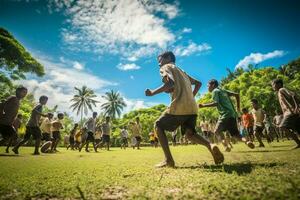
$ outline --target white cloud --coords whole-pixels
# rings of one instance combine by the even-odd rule
[[[182,33],[191,33],[192,31],[192,29],[190,28],[185,27],[182,31]]]
[[[131,74],[130,79],[134,80],[134,76],[132,75]]]
[[[144,100],[138,99],[132,99],[124,98],[124,100],[127,106],[123,111],[123,113],[127,113],[133,110],[135,110],[145,108],[147,108],[160,104],[156,102],[145,102]]]
[[[74,62],[73,63],[73,68],[77,69],[78,70],[83,70],[84,69],[84,65],[83,64],[76,61]]]
[[[265,53],[267,54],[257,53],[252,53],[249,55],[245,57],[241,60],[239,62],[235,67],[236,69],[239,68],[247,68],[249,64],[257,64],[269,59],[280,57],[281,57],[287,53],[281,50],[274,50],[273,52]]]
[[[136,70],[140,69],[141,67],[135,64],[136,63],[124,64],[121,63],[117,65],[117,68],[123,71]]]
[[[201,53],[206,52],[212,49],[212,47],[208,44],[207,43],[199,44],[199,45],[193,42],[190,42],[189,45],[185,46],[180,45],[175,47],[174,52],[175,56],[188,56],[195,53]]]
[[[164,17],[155,14],[160,13],[166,16],[168,20],[175,18],[179,13],[178,3],[170,4],[164,1],[144,0],[119,0],[113,1],[109,0],[95,1],[80,0],[71,2],[62,0],[52,0],[50,4],[56,10],[63,10],[68,19],[67,20],[68,28],[64,29],[62,34],[64,40],[67,44],[71,45],[73,50],[87,50],[102,54],[106,53],[119,54],[123,55],[126,52],[138,51],[142,47],[166,48],[169,42],[173,42],[175,35],[165,26],[166,20]],[[131,61],[135,61],[137,56],[127,56]],[[75,45],[79,48],[74,48]]]
[[[37,55],[33,56],[42,64],[44,65],[46,73],[45,77],[37,79],[34,79],[34,77],[29,77],[28,80],[21,80],[20,83],[27,87],[31,93],[33,93],[36,99],[37,98],[42,95],[46,95],[49,97],[48,106],[51,107],[58,105],[58,111],[70,113],[74,118],[79,119],[75,114],[71,112],[70,105],[70,100],[75,93],[74,87],[81,87],[85,85],[89,88],[93,89],[97,95],[97,99],[100,103],[104,101],[101,97],[103,91],[108,87],[117,85],[117,83],[111,82],[89,73],[83,70],[80,71],[76,69],[72,68],[74,62],[73,62],[62,57],[60,58],[60,62],[54,62],[49,58],[44,56]],[[100,111],[100,106],[96,108]]]

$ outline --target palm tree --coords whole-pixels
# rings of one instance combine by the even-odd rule
[[[104,96],[102,97],[107,101],[101,105],[102,110],[103,108],[104,114],[105,116],[109,116],[113,119],[115,119],[117,115],[118,117],[121,115],[121,111],[122,111],[125,106],[126,108],[126,104],[124,101],[123,97],[121,97],[120,93],[112,90],[110,92],[106,92]]]
[[[75,102],[69,107],[74,109],[73,110],[73,111],[77,110],[77,115],[81,114],[80,115],[81,117],[81,121],[82,123],[83,112],[86,116],[89,110],[92,111],[98,101],[92,99],[98,97],[95,95],[93,90],[86,87],[87,86],[82,86],[82,88],[80,89],[76,87],[75,88],[78,92],[78,94],[75,94],[71,100],[71,102]]]

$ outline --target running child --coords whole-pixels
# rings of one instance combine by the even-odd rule
[[[15,154],[16,154],[20,153],[18,151],[19,147],[25,144],[30,138],[32,136],[35,141],[35,149],[33,155],[39,155],[39,148],[41,140],[42,134],[41,136],[40,121],[41,117],[47,117],[47,114],[43,114],[42,112],[43,110],[43,106],[47,104],[48,98],[47,96],[41,96],[39,99],[39,104],[33,108],[30,118],[26,126],[26,131],[23,140],[18,143],[17,144],[12,150]]]
[[[217,107],[219,113],[219,117],[214,133],[221,136],[223,141],[222,142],[225,147],[225,150],[228,151],[231,149],[229,145],[226,141],[224,136],[222,133],[226,131],[228,131],[231,136],[232,137],[240,141],[245,142],[248,147],[250,148],[254,148],[254,144],[250,141],[249,141],[244,137],[240,135],[237,124],[237,113],[232,102],[230,97],[235,97],[237,102],[237,109],[239,113],[240,111],[240,98],[238,93],[235,93],[231,91],[225,90],[220,88],[219,85],[218,81],[214,79],[211,79],[208,84],[208,88],[209,92],[212,92],[212,96],[213,102],[211,103],[203,104],[199,104],[199,108],[212,107]]]
[[[160,74],[162,78],[163,85],[158,88],[153,90],[147,89],[145,92],[146,96],[153,96],[163,92],[170,93],[171,103],[167,109],[155,123],[155,131],[157,134],[166,159],[155,167],[174,167],[175,163],[169,148],[168,140],[165,131],[175,131],[180,125],[183,130],[182,134],[183,134],[190,140],[203,145],[210,151],[216,164],[222,163],[224,161],[224,157],[217,146],[215,146],[201,136],[197,134],[195,130],[198,110],[196,102],[194,98],[201,86],[199,81],[192,78],[175,65],[175,55],[169,51],[158,56],[158,61],[160,69]],[[192,85],[196,86],[192,92]]]

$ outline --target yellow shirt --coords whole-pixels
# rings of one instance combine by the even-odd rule
[[[52,126],[51,121],[48,117],[46,118],[42,121],[42,123],[40,127],[42,132],[45,133],[51,133],[51,128]]]
[[[169,106],[166,111],[166,113],[174,115],[197,115],[198,109],[192,90],[192,86],[189,78],[187,74],[173,64],[165,64],[167,65],[163,65],[160,69],[160,73],[163,78],[170,79],[174,81],[174,90],[170,93],[171,101],[170,105]]]

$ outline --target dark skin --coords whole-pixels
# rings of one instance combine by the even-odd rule
[[[235,97],[237,102],[237,111],[240,112],[240,97],[238,93],[234,93],[234,92],[227,91],[228,96],[231,97]],[[215,107],[219,104],[216,102],[210,102],[212,103],[200,104],[199,103],[199,108],[211,107]],[[216,87],[217,89],[217,86],[213,84],[208,84],[208,88],[209,92],[212,92]]]
[[[286,128],[282,127],[281,127],[283,131],[284,131],[296,142],[297,146],[296,145],[295,149],[300,148],[300,141],[296,133],[292,132]],[[278,92],[282,87],[283,89],[283,85],[274,83],[272,83],[272,87],[274,91]],[[298,113],[299,112],[299,108],[295,98],[293,95],[293,101],[295,105],[294,113]]]
[[[158,136],[159,141],[163,150],[165,156],[165,160],[161,163],[155,166],[158,167],[174,167],[175,163],[168,145],[168,140],[164,130],[156,126],[155,130]],[[209,151],[213,154],[215,160],[221,160],[223,159],[217,158],[216,154],[214,154],[210,143],[198,134],[194,134],[193,130],[187,129],[186,128],[185,136],[190,140],[195,142],[196,143],[201,144],[207,147]],[[163,85],[154,90],[146,89],[145,94],[147,96],[153,96],[160,93],[165,92],[169,93],[169,91],[173,91],[174,89],[174,82],[166,77],[164,77],[163,80]],[[198,92],[201,86],[201,82],[192,78],[188,76],[192,85],[194,85],[193,94],[195,97]],[[160,68],[161,67],[166,64],[172,63],[170,59],[171,58],[161,58],[161,56],[158,60]]]

